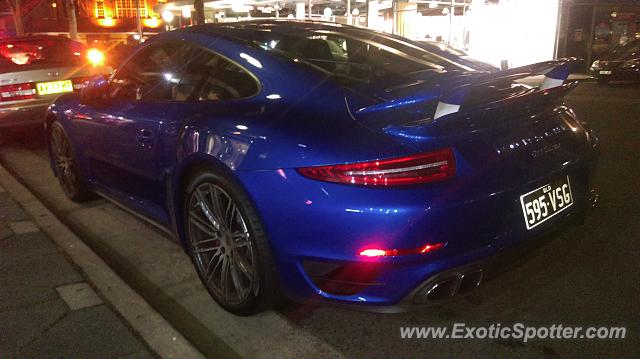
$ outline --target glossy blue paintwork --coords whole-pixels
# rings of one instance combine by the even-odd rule
[[[517,100],[482,105],[442,120],[405,126],[408,122],[426,118],[444,89],[466,84],[484,75],[471,73],[426,73],[424,79],[437,78],[436,84],[419,83],[419,89],[398,88],[396,93],[383,90],[403,83],[399,80],[352,89],[344,89],[321,72],[272,55],[228,35],[240,36],[232,27],[205,26],[157,35],[143,46],[166,40],[184,41],[206,47],[243,66],[260,80],[260,92],[251,98],[219,102],[110,102],[98,108],[83,104],[77,94],[63,96],[50,108],[49,117],[61,122],[70,138],[85,176],[97,190],[174,232],[182,242],[181,190],[187,171],[198,163],[229,174],[248,193],[263,221],[285,290],[294,298],[317,298],[380,305],[394,305],[425,280],[443,270],[481,260],[558,225],[565,217],[579,215],[586,206],[596,144],[594,137],[561,102],[563,93],[529,96],[527,91]],[[382,159],[443,148],[453,147],[457,165],[456,177],[444,182],[394,189],[368,188],[316,181],[301,176],[295,169],[299,167]],[[300,264],[306,259],[333,262],[377,261],[382,269],[378,281],[385,285],[372,286],[354,296],[337,296],[323,292],[313,285]],[[526,230],[518,197],[556,177],[570,175],[576,206],[531,231]],[[430,254],[364,260],[357,253],[364,247],[411,249],[435,242],[447,242],[446,248]],[[313,26],[334,31],[342,26],[286,22],[257,22],[282,31],[294,31],[300,26]]]

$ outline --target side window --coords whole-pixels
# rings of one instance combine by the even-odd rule
[[[175,57],[184,46],[179,44],[165,43],[166,44],[152,45],[133,57],[117,72],[112,80],[110,90],[110,96],[114,98],[130,100],[157,101],[165,101],[173,99],[173,88],[177,80],[172,77],[173,69],[175,69],[177,63]]]
[[[173,100],[180,101],[216,101],[245,98],[258,93],[258,85],[255,79],[243,69],[220,56],[205,50],[187,45],[179,55],[179,63],[183,64],[176,72],[175,76],[177,81]]]
[[[112,81],[111,96],[115,98],[134,99],[145,101],[215,101],[244,98],[258,93],[258,85],[255,79],[246,71],[220,56],[205,50],[185,44],[168,43],[149,47],[132,58],[114,77]]]

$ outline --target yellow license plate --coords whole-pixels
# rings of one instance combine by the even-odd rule
[[[64,80],[62,81],[57,81],[38,83],[36,85],[38,94],[41,95],[57,94],[60,93],[73,92],[73,85],[71,80]]]

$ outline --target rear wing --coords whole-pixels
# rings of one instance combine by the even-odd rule
[[[521,96],[529,95],[539,92],[548,92],[552,89],[557,88],[572,88],[576,85],[565,85],[565,82],[576,64],[582,63],[582,59],[572,57],[538,63],[480,76],[468,82],[448,89],[442,92],[433,117],[434,121],[444,116],[459,112],[472,88],[491,85],[497,83],[517,80],[537,76],[543,75],[544,79],[535,92],[533,91]],[[566,91],[559,91],[565,94]]]
[[[434,108],[431,113],[424,113],[422,119],[428,119],[433,122],[448,115],[459,113],[463,107],[478,101],[470,95],[479,92],[471,90],[480,90],[481,94],[484,87],[511,83],[516,80],[543,75],[543,80],[539,86],[528,91],[523,91],[517,96],[510,95],[497,101],[500,102],[532,95],[545,93],[551,91],[560,96],[567,92],[559,89],[569,90],[576,86],[564,83],[576,64],[581,63],[582,59],[574,58],[564,58],[556,60],[543,62],[492,73],[470,72],[456,72],[442,73],[434,79],[426,81],[420,79],[403,85],[398,85],[384,90],[386,99],[380,102],[357,109],[353,114],[357,117],[380,114],[405,109],[414,112],[416,105],[432,103]],[[473,110],[473,105],[464,110]],[[492,104],[495,100],[487,102]]]

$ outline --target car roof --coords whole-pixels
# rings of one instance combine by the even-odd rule
[[[193,26],[178,30],[178,32],[187,32],[198,33],[207,35],[223,37],[242,42],[260,37],[259,35],[265,32],[282,33],[301,31],[316,31],[320,30],[329,31],[362,31],[362,29],[354,26],[338,24],[330,22],[305,20],[277,19],[271,19],[267,20],[255,20],[227,23],[220,23],[199,25]]]

